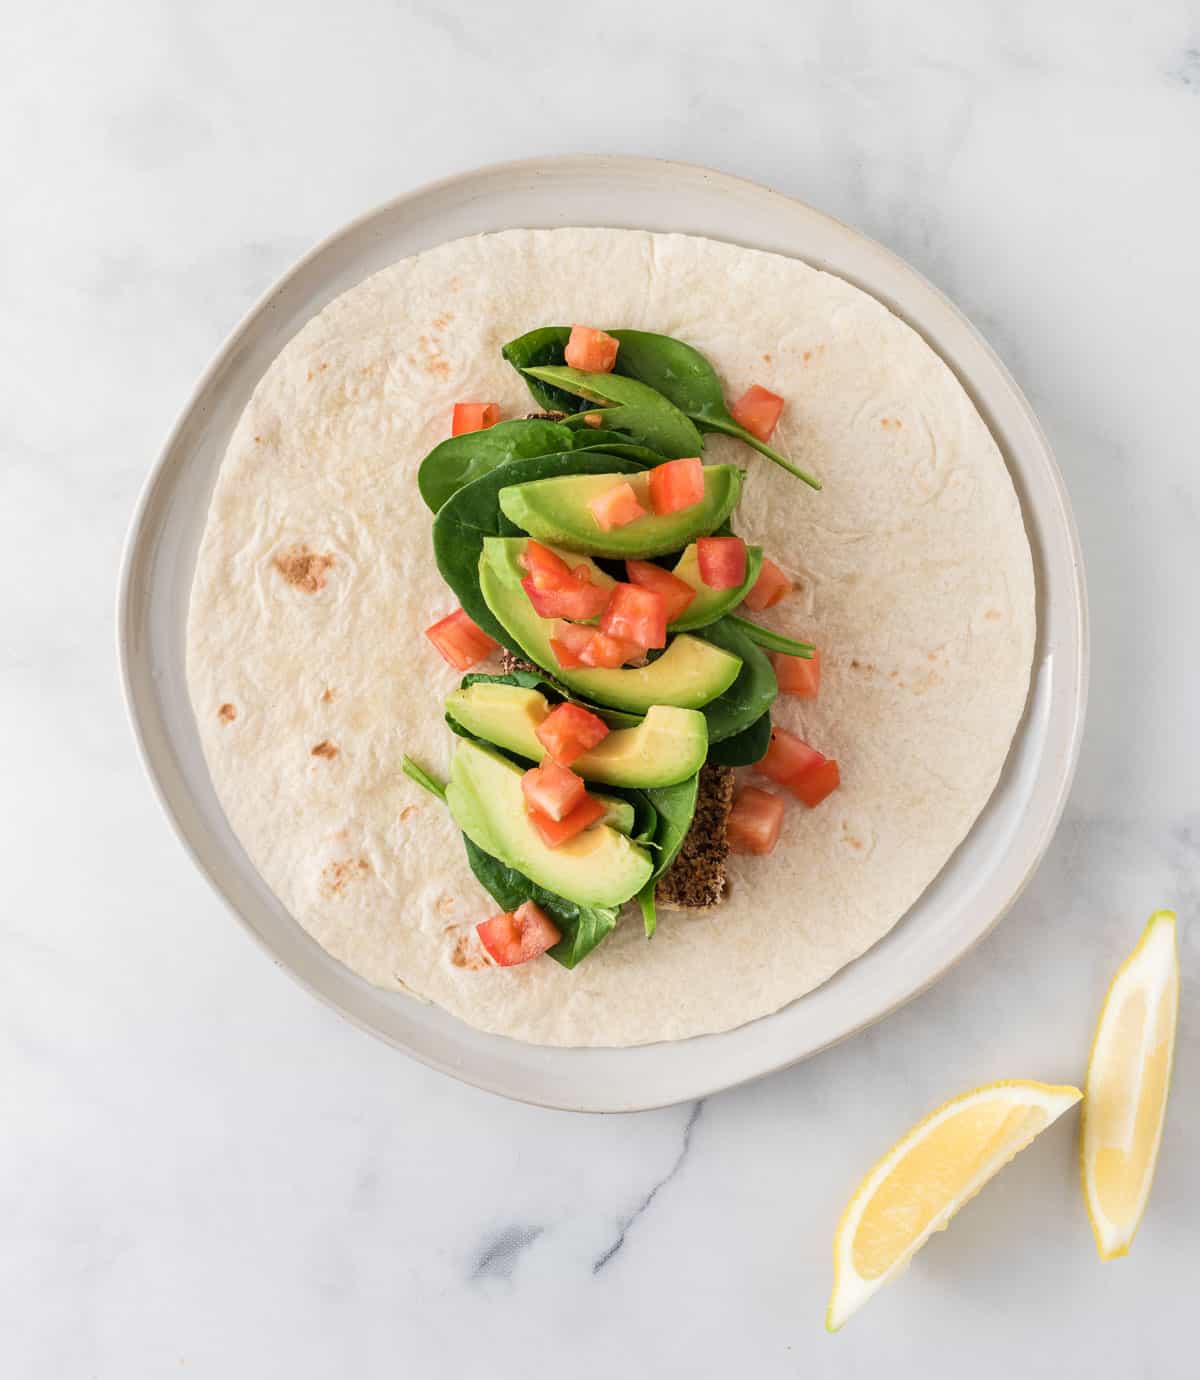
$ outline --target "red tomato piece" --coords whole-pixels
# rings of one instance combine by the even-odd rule
[[[648,514],[629,482],[621,482],[590,500],[588,506],[602,530],[607,531],[626,525]]]
[[[589,629],[591,637],[578,653],[580,662],[583,666],[605,669],[615,669],[644,655],[645,647],[607,634],[599,630]]]
[[[696,591],[687,583],[670,572],[651,562],[630,559],[625,562],[629,583],[653,591],[664,600],[667,622],[671,623],[680,618],[696,596]]]
[[[559,846],[602,818],[606,808],[594,798],[585,794],[583,801],[561,821],[556,821],[542,811],[531,808],[527,810],[528,817],[546,844],[552,848]]]
[[[800,775],[824,762],[824,756],[795,735],[782,728],[773,727],[768,751],[757,764],[756,769],[764,775],[782,784],[789,785]]]
[[[521,564],[538,590],[563,588],[574,574],[568,563],[556,553],[535,539],[529,538],[520,559]],[[582,571],[587,578],[587,566],[579,566]]]
[[[792,591],[793,584],[779,567],[772,560],[764,557],[760,574],[754,585],[745,597],[744,604],[753,611],[760,612],[776,604]]]
[[[740,791],[728,816],[726,828],[729,845],[735,852],[762,855],[771,853],[779,839],[784,813],[784,799],[770,792],[749,786]]]
[[[609,727],[600,717],[577,704],[565,702],[555,706],[534,732],[536,737],[551,756],[564,766],[568,766],[581,755],[598,745],[609,733]]]
[[[789,788],[807,807],[814,808],[819,804],[840,785],[840,771],[836,759],[824,759],[819,763],[789,782]]]
[[[592,412],[583,416],[583,423],[592,428],[601,428],[604,424],[604,420],[600,412]]]
[[[651,505],[656,515],[664,515],[685,509],[701,502],[705,495],[704,475],[702,462],[697,456],[672,460],[651,469],[648,475],[648,486]]]
[[[550,639],[550,646],[560,665],[565,669],[574,669],[584,664],[580,659],[580,654],[591,642],[595,634],[595,629],[570,623],[559,622]]]
[[[618,583],[612,589],[600,621],[601,632],[611,637],[635,644],[643,649],[662,648],[666,645],[667,612],[664,597],[652,589],[634,584]]]
[[[609,598],[608,591],[592,583],[589,577],[582,582],[569,575],[563,587],[540,589],[535,585],[535,576],[528,576],[520,582],[537,614],[545,618],[565,618],[582,621],[595,617],[606,607]]]
[[[585,789],[583,779],[552,757],[547,757],[540,766],[531,769],[523,775],[521,785],[528,807],[547,815],[556,822],[560,822],[583,800]]]
[[[815,648],[811,659],[780,653],[774,654],[772,658],[780,693],[791,694],[806,699],[814,699],[818,696],[820,679],[820,652]]]
[[[456,436],[487,429],[500,421],[500,406],[496,403],[463,402],[454,404],[452,419],[452,435]]]
[[[758,385],[753,385],[731,406],[730,411],[735,421],[762,442],[768,441],[776,426],[785,403],[782,397]]]
[[[564,354],[565,362],[570,367],[589,372],[611,372],[615,364],[619,347],[619,340],[597,328],[573,324]]]
[[[426,635],[448,663],[460,670],[467,670],[498,648],[498,644],[472,621],[460,607],[453,613],[435,623],[425,630]]]
[[[744,542],[738,537],[702,537],[697,541],[699,574],[704,584],[713,589],[734,589],[745,581],[747,556]]]
[[[561,932],[549,917],[534,902],[528,901],[521,905],[515,913],[499,912],[475,927],[485,948],[499,966],[512,966],[538,957],[561,939]]]

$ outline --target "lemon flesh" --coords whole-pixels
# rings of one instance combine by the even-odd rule
[[[1151,1189],[1167,1106],[1178,1007],[1179,973],[1174,913],[1162,910],[1152,916],[1136,948],[1114,977],[1101,1011],[1088,1068],[1081,1153],[1081,1173],[1085,1201],[1100,1257],[1107,1260],[1126,1254],[1142,1219]]]
[[[836,1331],[879,1288],[902,1269],[932,1233],[945,1227],[953,1215],[1001,1168],[1082,1096],[1078,1089],[1027,1081],[1010,1081],[983,1086],[944,1104],[902,1138],[862,1180],[840,1221],[834,1241],[834,1283],[826,1320],[829,1330]]]

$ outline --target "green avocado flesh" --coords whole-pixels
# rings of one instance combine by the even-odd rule
[[[747,546],[746,578],[740,587],[729,589],[711,589],[700,577],[697,546],[693,543],[684,550],[672,573],[698,592],[681,617],[670,625],[671,629],[679,631],[709,626],[742,602],[757,580],[761,571],[763,556],[762,547]]]
[[[707,726],[704,715],[696,710],[654,704],[638,727],[612,730],[598,746],[572,761],[571,768],[586,780],[627,788],[666,787],[694,776],[706,759],[708,745]],[[538,763],[547,753],[535,732],[553,708],[540,691],[511,685],[479,682],[451,693],[446,702],[446,712],[469,733]]]
[[[627,837],[632,837],[635,820],[635,812],[633,804],[627,800],[593,791],[593,797],[605,807],[605,813],[598,822],[599,825],[606,825]]]
[[[546,889],[584,906],[605,907],[620,905],[641,890],[654,870],[648,853],[602,822],[554,848],[547,846],[527,818],[521,784],[522,770],[510,761],[469,740],[459,740],[455,750],[445,799],[456,823],[475,845]]]
[[[600,556],[647,558],[680,550],[697,537],[715,531],[732,512],[740,497],[742,476],[736,465],[705,466],[705,497],[698,504],[660,517],[651,511],[646,474],[595,474],[564,475],[501,488],[499,495],[500,509],[513,524],[541,541],[552,542],[573,551]],[[603,531],[588,505],[591,500],[622,483],[630,483],[648,515],[610,531]]]
[[[479,569],[479,590],[494,616],[531,659],[584,699],[641,714],[658,704],[698,710],[722,694],[738,676],[742,663],[739,657],[687,633],[673,638],[662,656],[644,667],[616,669],[561,669],[549,645],[557,621],[537,616],[520,582],[525,574],[520,562],[524,538],[485,538]]]

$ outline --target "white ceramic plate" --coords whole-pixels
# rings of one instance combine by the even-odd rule
[[[874,1022],[931,984],[993,926],[1027,883],[1059,820],[1076,760],[1086,696],[1087,620],[1080,550],[1062,479],[1027,401],[988,345],[949,301],[905,263],[879,245],[802,203],[734,177],[691,166],[636,158],[574,157],[504,164],[462,174],[401,197],[337,232],[294,268],[249,312],[200,381],[147,482],[128,539],[119,592],[119,641],[128,708],[147,772],[180,838],[221,897],[279,965],[347,1018],[433,1067],[481,1087],[528,1102],[587,1111],[637,1110],[697,1098],[793,1063]],[[934,883],[888,937],[814,993],[735,1031],[667,1044],[615,1050],[542,1048],[475,1031],[437,1008],[368,985],[328,956],[285,911],[258,875],[224,819],[206,769],[185,686],[185,612],[210,495],[228,438],[256,383],[288,339],[333,298],[377,270],[405,256],[476,231],[565,226],[611,226],[692,233],[803,258],[864,288],[912,325],[954,369],[993,431],[1013,473],[1032,544],[1037,579],[1039,628],[1030,700],[1000,784],[969,836]]]

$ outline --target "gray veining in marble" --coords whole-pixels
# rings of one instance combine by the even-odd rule
[[[947,0],[744,0],[735,7],[611,0],[600,11],[547,3],[112,0],[95,6],[0,4],[0,540],[7,591],[0,623],[0,698],[5,726],[0,811],[5,887],[0,954],[0,1375],[37,1380],[266,1377],[699,1376],[1128,1377],[1189,1380],[1200,1371],[1192,1328],[1200,1235],[1200,1028],[1193,1000],[1199,972],[1200,494],[1196,368],[1200,353],[1200,4],[1193,0],[978,4]],[[454,1084],[374,1043],[310,1000],[248,944],[186,861],[140,777],[119,701],[113,654],[113,591],[121,544],[139,485],[194,380],[247,305],[309,245],[365,208],[431,178],[501,158],[583,151],[645,153],[711,164],[772,184],[847,220],[910,258],[984,328],[1041,414],[1072,493],[1089,567],[1094,639],[1091,713],[1078,778],[1062,828],[1036,880],[997,931],[935,989],[879,1026],[813,1062],[690,1108],[599,1120],[516,1106]],[[911,1122],[954,1091],[1006,1075],[1078,1080],[1106,980],[1152,908],[1179,909],[1185,973],[1175,1092],[1150,1214],[1128,1260],[1099,1265],[1077,1194],[1073,1121],[1042,1137],[835,1340],[822,1334],[832,1228],[857,1175]]]

